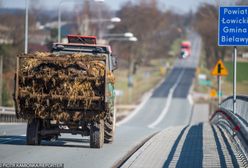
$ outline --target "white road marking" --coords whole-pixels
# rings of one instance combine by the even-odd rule
[[[129,115],[122,120],[116,123],[116,126],[118,126],[122,125],[126,123],[130,120],[140,111],[150,98],[155,90],[160,86],[161,86],[164,81],[165,83],[166,78],[164,79],[160,81],[162,82],[160,82],[152,89],[147,93],[146,93],[142,99],[142,104],[141,102],[138,106],[134,111],[130,112],[130,115]],[[169,76],[171,72],[167,75]]]
[[[26,123],[0,123],[0,126],[4,126],[7,125],[5,126],[14,125],[26,125]]]
[[[162,112],[159,116],[154,122],[147,126],[150,128],[154,128],[160,123],[167,113],[170,105],[171,103],[172,98],[173,94],[181,79],[183,75],[185,70],[183,68],[183,70],[180,74],[180,75],[177,80],[176,82],[170,90],[167,98],[166,105]]]
[[[124,124],[125,123],[126,123],[134,117],[141,109],[147,102],[151,96],[152,94],[152,92],[149,92],[148,95],[147,93],[143,99],[142,103],[140,104],[139,105],[133,112],[130,112],[130,115],[129,115],[125,118],[119,122],[116,123],[116,126],[119,126]]]
[[[193,99],[191,94],[190,93],[187,97],[188,100],[190,104],[191,105],[195,104],[194,103]]]

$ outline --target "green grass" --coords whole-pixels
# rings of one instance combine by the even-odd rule
[[[248,95],[248,62],[237,62],[237,94],[240,95]],[[225,61],[225,65],[229,72],[228,76],[223,78],[224,80],[222,85],[223,87],[223,93],[225,93],[227,95],[232,95],[233,79],[233,63],[230,61]]]
[[[204,53],[205,55],[204,50],[201,51],[200,61],[196,71],[196,77],[194,81],[194,91],[202,93],[206,93],[206,95],[209,91],[209,86],[203,86],[199,84],[198,77],[199,74],[204,74],[208,77],[206,78],[210,80],[213,82],[211,78],[212,78],[212,77],[209,70],[206,66],[206,64],[204,55]]]
[[[247,81],[248,83],[248,62],[237,62],[237,82],[242,82],[242,83]],[[226,81],[232,82],[233,80],[233,63],[229,61],[224,63],[226,64],[225,65],[229,72],[229,73],[226,79],[228,80]]]
[[[248,62],[243,62],[239,61],[238,63],[237,61],[237,94],[240,95],[248,95]],[[232,94],[233,90],[232,86],[233,88],[232,80],[233,82],[233,65],[232,61],[225,61],[224,63],[225,65],[228,70],[229,74],[227,77],[223,77],[222,84],[222,91],[225,96],[233,95]],[[207,78],[212,81],[212,88],[216,88],[217,90],[217,79],[216,77],[211,75],[211,70],[207,69],[206,67],[206,63],[204,57],[204,51],[202,51],[202,55],[200,61],[200,63],[198,69],[198,74],[202,73],[207,75]],[[206,86],[202,86],[198,84],[197,77],[194,84],[195,84],[194,90],[197,92],[209,94],[210,87]]]

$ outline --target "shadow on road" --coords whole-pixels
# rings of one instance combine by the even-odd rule
[[[191,127],[190,128],[188,132],[182,148],[180,152],[180,155],[176,164],[175,167],[179,168],[187,167],[194,167],[199,168],[197,167],[202,167],[203,155],[203,148],[202,150],[203,144],[203,124],[201,123],[202,124],[195,125]],[[163,166],[165,168],[170,167],[170,165],[173,161],[173,158],[178,156],[175,155],[180,141],[181,141],[183,135],[187,127],[185,127],[181,132],[176,140],[168,157],[166,161]]]
[[[53,147],[51,146],[62,147],[67,147],[84,148],[89,148],[89,139],[85,139],[69,138],[59,138],[58,140],[54,141],[50,141],[42,140],[41,145],[38,146],[48,146]],[[0,136],[0,145],[26,145],[26,137],[24,136],[17,136],[13,135],[9,136],[5,135],[7,136]]]
[[[0,144],[16,145],[26,145],[26,137],[24,136],[16,136],[14,135],[8,136],[2,135],[4,136],[0,136]]]
[[[195,68],[184,68],[184,74],[179,83],[173,94],[173,97],[176,98],[187,98],[187,97],[189,93],[190,88],[192,85],[193,78],[195,77]]]
[[[181,132],[177,138],[174,144],[168,157],[166,161],[163,166],[163,168],[168,168],[173,158],[176,151],[178,145],[184,133],[187,128],[186,126]]]
[[[154,98],[166,98],[168,95],[170,90],[174,85],[176,82],[179,75],[182,71],[182,68],[173,68],[172,70],[166,79],[153,93],[151,97]]]
[[[179,159],[176,167],[184,168],[186,164],[189,167],[196,167],[194,168],[202,167],[203,165],[203,125],[201,122],[200,124],[192,126],[189,130],[184,143],[183,146]]]
[[[216,140],[217,149],[218,153],[221,166],[222,167],[227,167],[226,160],[226,159],[223,152],[221,145],[220,139],[219,139],[216,131],[214,127],[212,125],[212,130],[214,134],[215,142]],[[230,144],[229,144],[227,139],[223,132],[220,129],[221,135],[222,137],[228,152],[231,158],[232,163],[234,167],[239,167],[239,165],[237,161],[237,158],[235,156],[234,152],[233,152],[231,147]]]

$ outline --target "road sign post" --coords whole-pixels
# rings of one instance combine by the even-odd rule
[[[221,78],[222,80],[221,76],[226,76],[228,75],[228,71],[221,59],[220,58],[214,67],[211,73],[212,73],[213,76],[217,76],[218,88],[218,105],[220,108],[222,94],[221,83]]]
[[[236,115],[236,105],[237,107],[236,102],[236,80],[237,66],[237,48],[235,45],[234,49],[233,54],[234,52],[233,57],[233,111]]]
[[[234,47],[233,52],[233,112],[236,113],[236,86],[237,60],[237,46],[248,46],[248,6],[237,6],[235,7],[220,7],[219,10],[219,17],[218,38],[218,45],[221,46],[232,46]]]
[[[217,78],[218,78],[218,107],[220,107],[221,101],[222,92],[221,85],[221,77],[219,74]]]

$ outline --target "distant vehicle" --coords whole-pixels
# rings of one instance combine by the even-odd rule
[[[191,42],[189,41],[183,41],[181,44],[181,49],[180,58],[183,59],[184,59],[190,56],[191,54]]]
[[[18,62],[15,80],[15,91],[14,98],[17,118],[27,119],[28,123],[27,126],[26,141],[28,145],[39,145],[42,140],[48,140],[57,139],[61,133],[81,134],[83,136],[90,136],[90,148],[101,148],[104,143],[111,143],[114,137],[116,117],[115,112],[115,97],[114,76],[113,71],[117,68],[116,59],[112,54],[110,46],[96,45],[96,37],[90,36],[69,35],[68,38],[69,43],[57,43],[53,44],[53,48],[51,53],[37,52],[18,56],[17,61]]]

